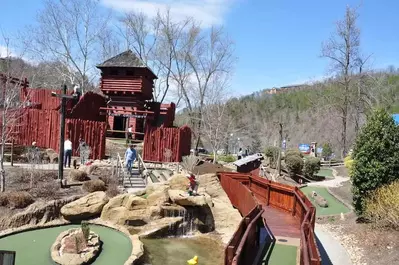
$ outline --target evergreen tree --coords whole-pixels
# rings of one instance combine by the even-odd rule
[[[366,124],[358,136],[356,140],[353,156],[354,161],[351,173],[352,181],[353,185],[352,189],[353,193],[353,204],[358,215],[362,215],[365,207],[364,202],[366,198],[370,196],[372,192],[383,185],[388,184],[399,178],[399,129],[395,124],[393,119],[385,110],[379,109],[374,112],[368,119]]]

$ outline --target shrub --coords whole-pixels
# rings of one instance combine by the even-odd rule
[[[188,156],[183,156],[182,159],[181,165],[185,171],[192,172],[194,170],[195,166],[197,166],[200,160],[199,157],[194,155],[195,154],[191,154]]]
[[[332,148],[330,144],[331,143],[324,143],[322,146],[322,157],[325,159],[329,159],[331,156],[333,152],[332,153]]]
[[[351,175],[351,171],[353,164],[354,161],[351,156],[348,156],[344,158],[344,166],[348,169],[349,173],[349,175]]]
[[[34,202],[34,198],[27,192],[21,191],[14,191],[12,192],[8,192],[2,195],[7,197],[7,206],[11,207],[12,208],[24,208],[28,206]]]
[[[90,232],[90,228],[88,223],[84,221],[82,221],[81,224],[81,229],[85,240],[87,243],[89,238]]]
[[[365,204],[364,215],[367,219],[371,220],[376,226],[383,227],[387,227],[397,229],[399,229],[399,180],[398,180],[388,185],[385,185],[381,187],[374,191],[372,195],[365,200]]]
[[[274,146],[270,146],[266,148],[265,152],[265,156],[269,158],[270,166],[271,168],[275,168],[277,166],[276,163],[278,159],[279,151],[280,153],[280,148]]]
[[[86,172],[80,170],[74,169],[72,169],[69,174],[69,179],[72,181],[80,181],[78,182],[90,180]]]
[[[237,160],[236,159],[233,155],[226,155],[224,156],[218,156],[218,160],[228,163],[231,163]]]
[[[318,172],[319,171],[321,166],[321,162],[319,158],[313,157],[309,157],[305,159],[303,170],[304,175],[309,178],[314,178],[314,174]]]
[[[352,156],[354,161],[351,169],[353,200],[354,206],[357,214],[362,215],[364,211],[364,200],[370,196],[372,192],[380,187],[391,183],[399,178],[399,129],[395,124],[393,118],[385,110],[376,110],[373,114],[368,117],[366,125],[362,129],[356,139],[355,145]]]
[[[0,206],[7,206],[8,204],[8,202],[7,193],[0,193]]]
[[[298,150],[294,149],[290,149],[286,151],[285,152],[285,158],[289,156],[298,156],[302,158],[304,157],[303,153],[302,153]]]
[[[289,155],[289,156],[285,158],[285,162],[288,172],[290,176],[294,176],[301,173],[304,163],[303,158],[299,157],[301,156],[293,155]]]
[[[106,191],[106,187],[105,183],[101,180],[97,179],[98,180],[93,180],[87,181],[82,185],[82,189],[88,192],[105,191]]]

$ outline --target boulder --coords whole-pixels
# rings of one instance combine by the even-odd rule
[[[91,231],[89,235],[86,248],[80,252],[76,253],[74,242],[75,236],[80,233],[80,229],[71,229],[61,233],[56,239],[51,248],[51,257],[57,264],[64,265],[72,265],[91,264],[99,254],[101,250],[102,243],[98,235]]]
[[[190,196],[185,192],[181,190],[177,190],[169,189],[168,192],[170,198],[172,202],[182,206],[204,206],[209,205],[211,208],[212,204],[212,200],[209,195],[205,193],[196,195],[197,196]]]
[[[150,186],[150,187],[146,189],[146,197],[148,204],[148,205],[155,206],[160,206],[165,203],[169,201],[169,197],[168,192],[169,186],[165,185],[154,184]]]
[[[168,182],[170,187],[170,189],[177,190],[187,190],[188,188],[189,182],[188,178],[184,175],[180,174],[178,174],[169,178]]]
[[[317,205],[319,205],[319,206],[324,208],[328,207],[328,203],[327,200],[320,195],[315,191],[312,191],[311,196],[313,198]]]
[[[328,207],[328,203],[327,200],[319,195],[315,197],[315,200],[317,204],[321,207],[326,208]]]
[[[61,213],[65,219],[70,220],[80,220],[89,218],[100,214],[104,206],[109,200],[105,192],[101,191],[97,191],[99,192],[94,192],[87,195],[77,200],[67,204],[61,208]]]
[[[98,167],[97,165],[92,164],[90,165],[80,165],[79,167],[79,171],[85,172],[87,175],[91,175]]]
[[[105,205],[101,213],[101,219],[109,221],[115,224],[123,225],[128,224],[134,222],[138,222],[142,221],[147,223],[151,216],[152,211],[151,207],[148,207],[147,200],[141,197],[137,196],[133,194],[122,194],[110,199],[108,203]]]
[[[198,191],[201,195],[201,193],[209,194],[212,200],[213,205],[210,209],[212,212],[213,218],[214,220],[215,232],[220,235],[224,244],[227,244],[235,232],[236,229],[241,221],[242,217],[238,210],[233,207],[227,195],[221,186],[219,180],[215,174],[206,174],[198,176],[199,187]]]

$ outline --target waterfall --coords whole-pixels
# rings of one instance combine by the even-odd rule
[[[170,208],[164,208],[164,217],[174,218],[179,217],[183,218],[182,219],[182,223],[177,226],[179,227],[175,227],[175,223],[171,222],[169,225],[169,234],[171,234],[173,238],[174,237],[183,237],[190,236],[194,235],[194,234],[197,229],[197,225],[195,221],[196,217],[196,210],[194,207],[190,207],[186,208],[180,207],[179,208],[171,206]]]

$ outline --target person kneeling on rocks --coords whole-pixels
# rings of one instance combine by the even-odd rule
[[[189,180],[190,181],[188,189],[188,193],[190,196],[194,196],[197,195],[197,192],[199,184],[198,183],[194,174],[190,173],[191,174],[187,174],[186,176]]]

